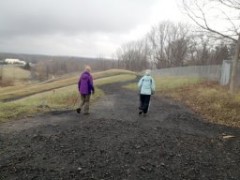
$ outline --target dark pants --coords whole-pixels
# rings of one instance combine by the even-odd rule
[[[81,94],[81,101],[80,108],[82,109],[83,107],[83,112],[85,113],[89,113],[89,107],[90,95],[85,95]]]
[[[152,95],[146,95],[140,94],[140,105],[139,110],[142,110],[144,112],[142,113],[147,113],[148,111],[149,104],[151,96]]]

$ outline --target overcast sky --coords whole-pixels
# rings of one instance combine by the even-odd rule
[[[133,40],[137,40],[144,36],[153,26],[164,20],[181,21],[184,16],[180,13],[175,0],[2,0],[0,3],[0,52],[9,52],[33,54],[62,55],[92,57],[112,57],[118,47],[122,44]]]

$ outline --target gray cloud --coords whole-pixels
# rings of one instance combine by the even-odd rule
[[[148,26],[152,20],[158,18],[158,12],[164,12],[165,1],[161,0],[4,0],[0,2],[0,52],[32,53],[37,54],[64,55],[87,56],[93,57],[98,55],[110,57],[121,44],[129,40],[135,39],[146,30],[146,25]],[[159,3],[161,9],[159,9]],[[154,10],[155,14],[152,14]]]
[[[135,0],[94,0],[33,0],[9,0],[0,2],[0,36],[30,35],[59,33],[70,34],[74,33],[75,34],[83,32],[122,32],[127,31],[142,22],[147,21],[149,10],[151,6],[151,1]]]

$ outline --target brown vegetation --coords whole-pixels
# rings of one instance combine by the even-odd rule
[[[182,102],[183,102],[196,112],[208,120],[214,123],[224,124],[229,126],[240,127],[240,94],[238,93],[234,95],[229,93],[228,92],[227,87],[220,86],[216,83],[212,82],[203,82],[201,83],[187,86],[170,91],[164,93]]]
[[[13,86],[14,84],[14,83],[13,79],[0,79],[0,87],[2,87]]]

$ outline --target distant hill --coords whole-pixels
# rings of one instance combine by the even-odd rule
[[[53,75],[56,76],[70,73],[75,72],[79,72],[83,70],[85,65],[90,65],[95,73],[95,71],[100,71],[110,69],[119,68],[118,62],[116,60],[100,58],[79,57],[73,56],[57,56],[29,54],[6,53],[1,53],[0,51],[0,62],[2,62],[6,59],[18,59],[27,63],[30,63],[33,68],[31,69],[32,75],[34,74],[39,76],[38,79],[40,80],[44,80],[49,78],[49,75]]]
[[[0,60],[3,60],[9,58],[13,58],[23,60],[27,62],[36,63],[40,61],[50,61],[54,60],[63,61],[81,61],[87,63],[91,62],[92,63],[99,61],[100,58],[93,58],[85,57],[67,56],[55,56],[45,55],[27,54],[9,53],[0,52]],[[111,61],[112,59],[101,58],[101,60],[107,60]]]

